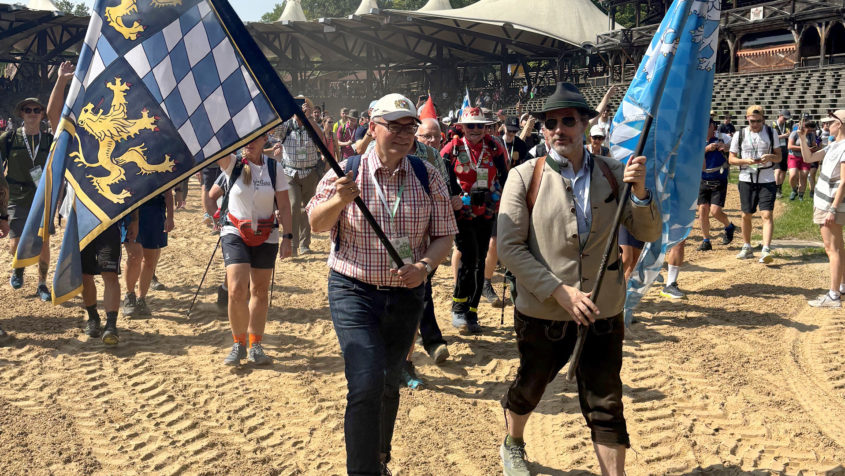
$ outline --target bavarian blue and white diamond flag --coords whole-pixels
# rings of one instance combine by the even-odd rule
[[[54,276],[53,303],[62,303],[79,293],[82,287],[80,251],[102,232],[145,201],[165,191],[203,167],[237,149],[292,116],[297,105],[226,0],[97,0],[95,5],[48,161],[17,251],[14,267],[36,263],[65,180],[72,188],[76,199],[67,220],[62,247]]]
[[[663,222],[661,239],[646,244],[636,268],[629,281],[625,306],[625,323],[630,324],[632,311],[659,273],[668,250],[687,237],[694,221],[713,85],[720,15],[720,1],[675,0],[660,25],[612,122],[610,137],[612,156],[625,162],[634,152],[647,116],[654,117],[642,154],[647,157],[647,186],[659,201]]]

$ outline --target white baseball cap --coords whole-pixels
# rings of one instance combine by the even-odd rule
[[[382,117],[388,121],[394,121],[406,117],[410,117],[420,122],[418,117],[416,108],[411,100],[401,94],[391,93],[379,99],[373,107],[370,117]]]
[[[590,136],[598,136],[605,137],[606,135],[605,130],[601,127],[597,125],[594,125],[590,130]]]

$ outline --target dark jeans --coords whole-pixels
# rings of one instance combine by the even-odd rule
[[[580,407],[594,442],[610,446],[621,445],[631,447],[623,413],[621,380],[619,376],[622,364],[622,341],[625,334],[622,313],[616,316],[596,321],[587,333],[584,348],[576,374]],[[514,323],[520,360],[516,378],[501,402],[503,407],[522,416],[533,411],[541,399],[547,385],[552,382],[571,356],[577,335],[577,325],[573,322],[552,321],[528,317],[517,311],[514,318]]]
[[[380,453],[390,455],[392,437],[399,404],[400,370],[411,345],[423,311],[424,285],[413,289],[401,288],[380,288],[332,271],[327,282],[331,316],[344,359],[348,393],[344,425],[347,459],[347,471],[349,475],[378,475],[380,471]]]
[[[424,348],[429,355],[437,345],[446,343],[435,317],[432,286],[430,281],[431,277],[430,275],[425,285],[425,306],[420,324],[420,332],[423,342]]]
[[[458,233],[455,238],[457,248],[461,253],[461,259],[457,282],[454,290],[452,312],[465,313],[469,311],[476,311],[481,297],[483,286],[485,261],[492,232],[493,220],[477,217],[471,220],[458,220]]]

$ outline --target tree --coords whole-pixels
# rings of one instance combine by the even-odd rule
[[[301,3],[305,16],[310,20],[318,18],[333,18],[344,17],[354,13],[360,3],[360,0],[302,0]],[[384,9],[414,10],[421,8],[428,0],[379,0],[379,5]],[[280,17],[284,9],[284,4],[276,4],[273,10],[262,15],[261,22],[274,22]],[[477,0],[450,0],[453,8],[460,8],[476,2]]]
[[[81,1],[75,4],[70,0],[56,0],[54,3],[58,10],[64,13],[73,15],[78,16],[89,16],[90,12],[89,8]]]

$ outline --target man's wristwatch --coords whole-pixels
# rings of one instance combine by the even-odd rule
[[[284,233],[286,234],[282,234],[282,238],[291,239],[292,241],[293,235],[292,233],[291,233]]]
[[[433,270],[431,266],[427,262],[420,260],[422,261],[418,261],[423,264],[426,270],[426,276],[430,275]]]

